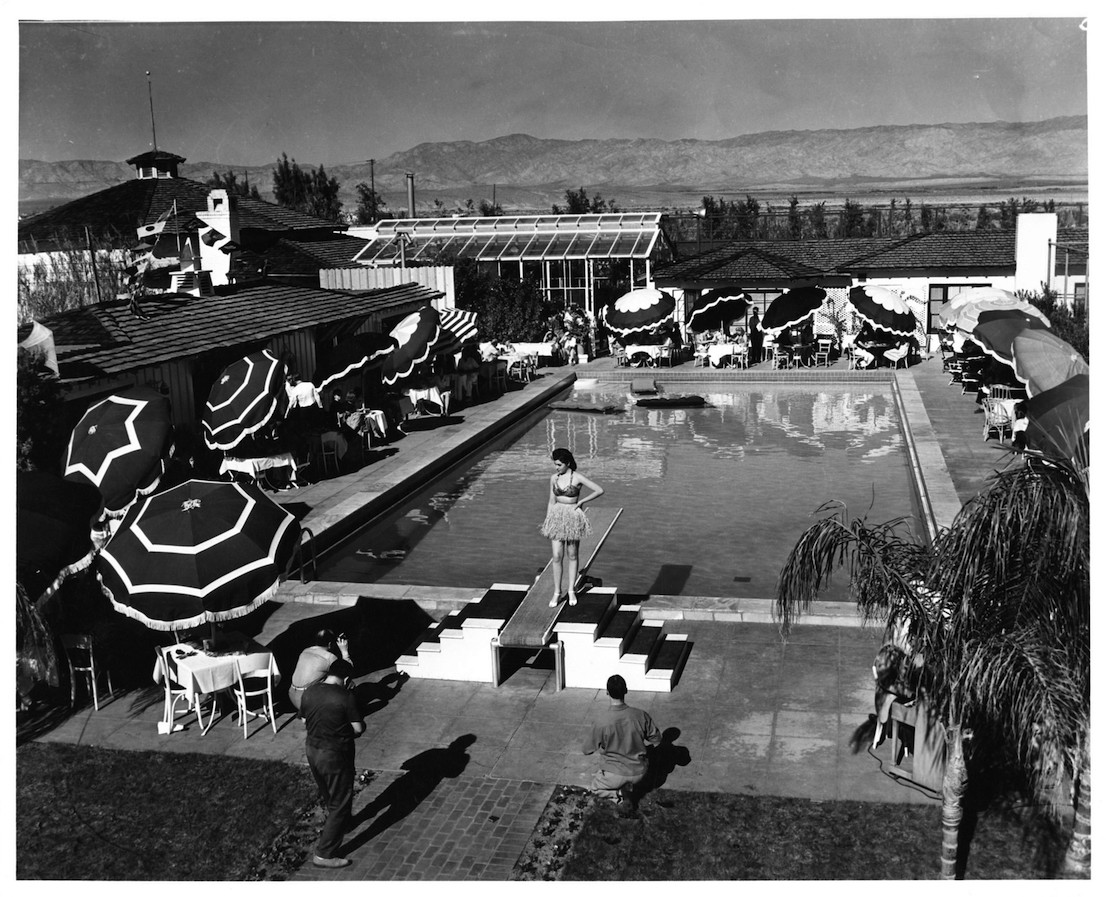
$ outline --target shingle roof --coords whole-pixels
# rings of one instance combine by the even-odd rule
[[[164,233],[191,233],[200,226],[195,213],[206,211],[210,186],[185,178],[133,179],[69,202],[24,220],[18,224],[19,252],[50,251],[58,248],[55,239],[59,235],[84,243],[84,227],[90,228],[92,235],[123,246],[133,245],[136,239],[136,230],[140,225],[153,223],[176,203],[177,214],[166,222]],[[309,231],[328,233],[345,230],[347,226],[270,203],[245,197],[234,197],[240,228],[278,232]]]
[[[851,238],[845,239],[795,241],[742,241],[730,243],[693,257],[656,269],[655,278],[662,284],[693,280],[705,282],[747,281],[759,279],[777,281],[812,277],[829,272],[835,272],[842,263],[874,248],[883,248],[898,241],[893,238]]]
[[[444,293],[413,283],[359,293],[352,293],[267,283],[239,287],[230,294],[199,298],[178,294],[151,295],[141,302],[141,311],[149,320],[140,319],[131,314],[126,300],[90,305],[45,319],[41,322],[52,331],[62,380],[72,380],[107,375],[202,353],[210,349],[250,342],[305,328],[440,299]]]
[[[891,246],[860,255],[839,267],[843,269],[862,269],[867,272],[882,270],[922,269],[927,270],[951,268],[989,270],[1000,268],[1013,268],[1015,264],[1015,233],[1010,231],[981,232],[977,231],[957,231],[914,235],[904,239]]]
[[[354,256],[366,246],[368,241],[361,238],[331,233],[324,238],[314,239],[302,239],[280,238],[266,248],[246,247],[232,256],[231,276],[243,273],[253,273],[266,266],[269,277],[284,275],[316,275],[321,268],[363,267],[353,261]]]
[[[84,228],[89,227],[92,236],[125,246],[132,246],[136,239],[136,229],[141,225],[154,222],[177,202],[177,214],[166,222],[165,233],[185,233],[195,227],[195,212],[207,209],[207,195],[211,188],[198,182],[181,178],[159,178],[155,179],[134,179],[69,202],[19,222],[17,234],[20,252],[51,251],[57,249],[56,237],[73,239],[83,245],[85,240]]]

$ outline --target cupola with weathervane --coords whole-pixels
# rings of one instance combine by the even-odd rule
[[[166,151],[154,149],[135,156],[126,160],[127,164],[135,166],[138,179],[178,178],[178,166],[187,160],[183,157]]]

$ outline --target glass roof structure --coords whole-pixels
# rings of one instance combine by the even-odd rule
[[[370,243],[355,256],[355,261],[375,265],[387,265],[417,262],[433,262],[438,259],[473,258],[482,261],[535,261],[608,258],[649,259],[660,235],[660,213],[615,213],[611,214],[394,219],[378,222],[371,233],[363,234]]]

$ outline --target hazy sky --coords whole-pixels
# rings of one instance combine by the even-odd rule
[[[20,158],[122,160],[152,146],[146,70],[151,70],[158,146],[195,161],[245,165],[270,163],[283,151],[305,164],[357,162],[432,141],[482,140],[517,132],[544,138],[723,138],[768,130],[846,128],[870,125],[1004,120],[1025,121],[1087,113],[1087,35],[1077,18],[1039,18],[493,22],[227,22],[135,24],[134,8],[114,22],[23,22],[18,26],[19,150]],[[448,9],[478,18],[480,4],[456,4]],[[50,17],[48,4],[28,7],[27,13]],[[349,10],[327,3],[327,14]],[[1066,4],[1037,6],[1052,13]],[[980,4],[963,3],[971,16]]]

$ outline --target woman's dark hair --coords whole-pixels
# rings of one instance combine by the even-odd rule
[[[555,462],[562,462],[566,464],[570,470],[574,471],[577,469],[577,465],[571,452],[564,448],[557,448],[552,452],[551,459]]]

